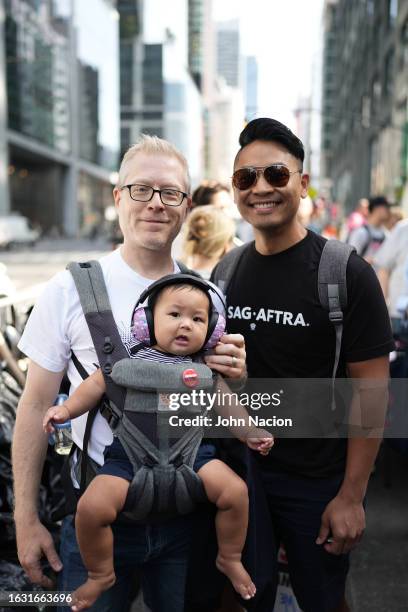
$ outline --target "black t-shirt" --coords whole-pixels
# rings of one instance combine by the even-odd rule
[[[246,344],[248,373],[250,378],[331,378],[334,364],[335,343],[335,331],[319,301],[317,286],[318,267],[325,239],[309,231],[305,238],[285,251],[265,257],[256,251],[254,244],[250,245],[242,257],[227,291],[228,332],[244,334]],[[372,267],[356,254],[351,254],[347,269],[348,306],[344,313],[344,325],[341,354],[337,377],[345,377],[346,363],[364,361],[388,354],[394,348],[388,313],[379,283]],[[278,438],[268,457],[257,457],[265,469],[282,470],[304,476],[321,477],[344,472],[347,441],[343,439],[290,439]]]

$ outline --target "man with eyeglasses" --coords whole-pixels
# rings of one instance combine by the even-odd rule
[[[53,584],[43,571],[40,561],[44,555],[53,569],[59,573],[58,587],[60,591],[73,591],[86,579],[87,573],[80,558],[72,516],[67,516],[62,523],[60,557],[56,552],[51,535],[39,520],[37,506],[38,491],[48,439],[42,430],[43,415],[56,398],[65,369],[73,390],[82,380],[71,358],[71,351],[89,374],[96,369],[97,358],[71,274],[65,270],[52,278],[32,311],[19,347],[30,359],[26,386],[19,404],[13,443],[13,463],[15,487],[15,517],[19,558],[30,579],[48,590]],[[100,261],[115,321],[124,343],[129,337],[132,310],[139,296],[152,282],[167,274],[180,271],[178,266],[171,256],[171,246],[181,227],[191,202],[187,161],[171,144],[155,136],[144,136],[124,156],[119,172],[118,183],[113,194],[124,239],[120,248],[103,257]],[[127,606],[133,568],[142,567],[142,586],[152,612],[179,612],[183,609],[184,587],[191,527],[191,516],[182,516],[163,523],[131,525],[116,525],[114,541],[116,584],[99,598],[92,610],[98,611],[123,612]],[[230,378],[241,378],[245,372],[245,352],[242,335],[225,335],[215,349],[215,354],[206,358],[207,365]],[[105,446],[112,443],[112,433],[102,414],[97,413],[88,447],[89,457],[97,464],[102,465]],[[82,449],[86,415],[72,421],[72,434],[75,444]],[[70,473],[77,477],[75,458]]]
[[[309,176],[303,172],[304,150],[301,141],[284,125],[274,119],[260,118],[250,122],[241,133],[232,178],[235,200],[242,217],[253,226],[255,241],[244,249],[226,289],[228,309],[228,330],[245,336],[249,378],[273,379],[292,378],[331,379],[335,360],[335,331],[326,311],[320,305],[317,286],[317,273],[325,239],[303,227],[296,218],[300,200],[308,194]],[[267,457],[254,458],[259,470],[274,532],[286,548],[292,585],[300,606],[305,612],[344,612],[349,609],[344,597],[350,550],[359,542],[365,528],[364,498],[370,473],[380,444],[379,437],[331,439],[293,439],[281,437],[275,431],[277,437],[273,448]],[[344,313],[344,330],[337,376],[358,379],[374,379],[378,386],[380,422],[386,408],[389,351],[394,349],[387,311],[375,273],[365,261],[352,253],[347,266],[348,306]],[[222,280],[222,261],[212,274],[214,282]],[[262,601],[259,610],[273,610],[274,594],[268,602]],[[310,405],[301,405],[301,415],[310,416]],[[232,251],[224,257],[226,261],[235,257]],[[363,407],[370,413],[371,405],[364,405],[360,395]],[[261,567],[264,560],[260,557],[257,561]]]

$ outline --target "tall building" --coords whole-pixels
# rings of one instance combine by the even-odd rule
[[[211,111],[210,136],[209,140],[210,148],[210,161],[208,171],[209,178],[230,184],[231,171],[233,167],[234,159],[238,149],[238,137],[245,124],[245,109],[243,93],[240,89],[227,86],[222,79],[217,84],[215,96]]]
[[[120,17],[120,94],[121,116],[120,122],[121,130],[121,150],[122,156],[130,144],[137,140],[139,126],[135,121],[141,112],[142,102],[143,42],[142,35],[143,5],[143,0],[117,0],[117,6]]]
[[[300,96],[298,100],[298,105],[294,112],[296,123],[296,127],[295,134],[299,137],[303,144],[305,153],[304,170],[306,173],[310,174],[311,170],[311,122],[312,118],[311,97],[309,96]]]
[[[258,109],[258,63],[255,56],[247,56],[245,59],[245,117],[246,121],[250,121],[256,117]]]
[[[404,0],[394,0],[355,2],[348,0],[326,0],[324,30],[322,121],[322,176],[331,182],[333,196],[345,205],[346,210],[352,209],[359,198],[384,192],[392,200],[400,202],[407,182],[408,63],[408,2]]]
[[[242,87],[242,61],[240,45],[240,33],[238,20],[224,21],[217,24],[217,71],[218,75],[224,78],[227,85],[234,87]]]
[[[188,66],[189,54],[189,0],[173,0],[171,12],[167,10],[168,5],[165,0],[129,1],[120,0],[118,4],[121,21],[121,145],[123,151],[138,138],[141,133],[155,134],[172,142],[188,159],[193,182],[200,181],[203,171],[203,108],[201,92],[197,84],[197,74],[193,75]],[[130,30],[122,25],[122,19],[129,20],[130,16],[136,26]],[[127,83],[124,71],[130,69],[132,84]]]
[[[20,212],[43,230],[74,235],[87,232],[103,220],[104,208],[111,203],[111,173],[117,169],[119,145],[118,17],[113,0],[89,0],[85,3],[80,0],[0,0],[0,22],[4,35],[0,40],[0,92],[5,89],[5,115],[0,115],[0,151],[8,169],[8,178],[1,180],[0,197],[6,190],[8,195],[0,200],[1,213]],[[98,22],[98,28],[89,28],[91,22]]]
[[[240,20],[233,20],[217,23],[216,40],[216,67],[217,75],[214,99],[211,110],[209,141],[209,147],[210,151],[208,173],[210,178],[226,182],[230,182],[231,170],[238,145],[238,136],[245,124],[245,97],[244,64],[240,46]],[[252,87],[252,99],[255,91]]]
[[[214,91],[216,75],[216,43],[214,23],[212,18],[213,0],[188,0],[188,63],[190,72],[199,89],[203,97],[204,104],[208,105],[211,101]]]

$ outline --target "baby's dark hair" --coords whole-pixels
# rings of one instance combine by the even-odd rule
[[[150,296],[149,305],[153,313],[158,300],[165,290],[179,290],[186,289],[200,292],[206,296],[208,300],[208,314],[210,319],[212,312],[212,301],[210,295],[202,288],[190,283],[184,282],[182,283],[176,283],[167,285],[161,288]]]
[[[303,163],[305,155],[303,144],[299,138],[286,126],[277,120],[270,118],[258,118],[249,122],[239,136],[240,151],[238,152],[237,157],[239,156],[239,152],[246,146],[257,140],[264,141],[277,142],[286,148],[292,155]]]

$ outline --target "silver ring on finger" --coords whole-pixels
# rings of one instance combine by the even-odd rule
[[[237,359],[235,356],[232,356],[231,367],[234,368],[236,367]]]

